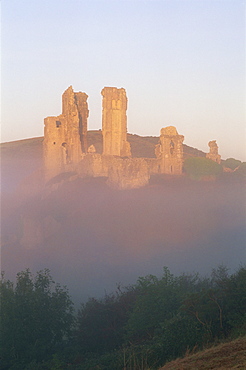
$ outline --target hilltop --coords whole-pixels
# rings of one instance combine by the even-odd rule
[[[36,137],[22,140],[4,143],[0,144],[1,157],[2,189],[8,188],[8,190],[22,181],[33,172],[42,167],[43,163],[43,137]],[[138,158],[142,157],[147,158],[155,158],[155,145],[159,142],[159,137],[149,136],[145,137],[133,134],[128,134],[128,141],[130,142],[133,158]],[[102,134],[101,130],[88,131],[88,145],[93,144],[100,155],[102,152]],[[201,157],[205,157],[205,153],[199,150],[186,145],[184,145],[184,159],[190,156]],[[9,182],[11,182],[11,186],[9,188]],[[8,186],[4,184],[8,182]]]
[[[142,136],[135,134],[127,134],[127,138],[131,146],[132,157],[155,158],[155,145],[157,145],[159,141],[159,137],[153,136]],[[94,144],[98,153],[102,154],[102,134],[100,129],[96,131],[88,131],[88,145]],[[206,154],[200,150],[197,149],[184,144],[184,159],[190,156],[205,157]]]
[[[31,138],[9,142],[1,143],[0,145],[2,160],[7,154],[9,159],[20,158],[25,154],[34,157],[39,160],[42,156],[42,149],[43,137],[37,137],[35,138]],[[160,138],[156,136],[142,136],[135,134],[128,134],[128,140],[131,144],[132,156],[137,157],[154,158],[155,156],[154,149]],[[93,144],[100,155],[102,152],[102,134],[101,130],[92,130],[88,132],[88,146]],[[192,147],[184,144],[184,159],[190,156],[205,157],[206,154],[202,151]]]

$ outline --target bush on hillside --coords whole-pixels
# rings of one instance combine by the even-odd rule
[[[230,158],[226,159],[223,163],[223,167],[228,168],[232,170],[234,170],[238,167],[240,166],[241,162],[240,160],[237,160],[233,158]]]
[[[240,176],[245,177],[246,177],[246,162],[244,162],[240,164],[240,166],[236,169],[235,173]]]
[[[222,172],[222,166],[215,162],[207,158],[191,157],[187,158],[184,162],[184,171],[190,178],[199,180],[200,179],[207,177],[215,177],[219,176]]]

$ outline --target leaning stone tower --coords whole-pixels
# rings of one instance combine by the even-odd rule
[[[102,124],[103,146],[103,155],[112,155],[124,157],[127,156],[131,156],[130,144],[127,140],[127,117],[126,113],[127,107],[127,99],[125,89],[121,88],[119,89],[115,87],[105,87],[101,93],[103,97],[102,108],[103,106],[102,117]]]

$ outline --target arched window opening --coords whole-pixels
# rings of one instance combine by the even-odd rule
[[[170,146],[170,154],[172,155],[174,151],[174,144],[172,140],[171,139]]]
[[[63,142],[61,148],[62,146],[63,154],[63,163],[65,164],[69,163],[69,155],[68,151],[67,144],[66,142]]]

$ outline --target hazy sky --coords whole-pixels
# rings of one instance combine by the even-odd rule
[[[128,98],[128,132],[137,134],[158,136],[161,128],[170,125],[176,126],[179,133],[184,135],[186,144],[208,152],[207,142],[216,138],[219,147],[219,151],[223,158],[234,157],[246,161],[245,130],[245,0],[65,0],[1,0],[2,34],[2,142],[43,135],[43,119],[47,116],[55,116],[61,114],[61,95],[68,86],[72,85],[75,91],[85,91],[89,96],[89,129],[101,129],[101,91],[104,86],[125,87]]]

